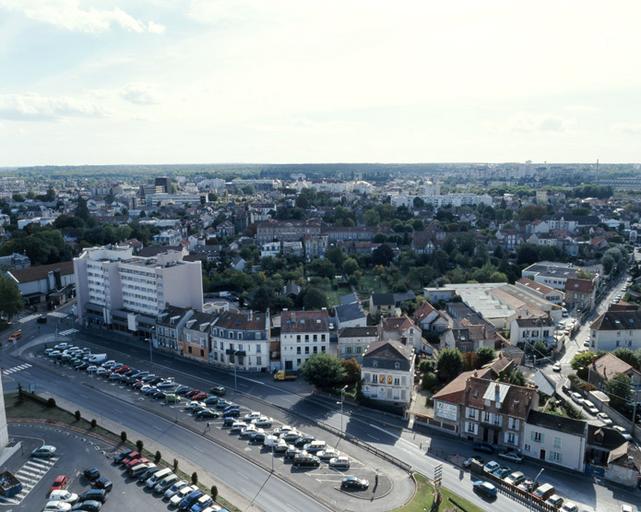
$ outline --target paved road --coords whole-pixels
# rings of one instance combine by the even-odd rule
[[[137,407],[99,392],[77,385],[74,381],[60,379],[57,373],[35,365],[14,374],[11,378],[21,382],[34,384],[40,390],[46,389],[82,407],[95,412],[99,419],[108,418],[121,424],[123,429],[146,433],[160,445],[169,447],[186,459],[194,462],[228,486],[244,496],[255,497],[255,504],[264,511],[280,510],[286,512],[308,511],[313,512],[327,512],[328,508],[311,497],[252,463],[201,436],[161,418],[143,411]],[[22,360],[10,356],[5,352],[0,357],[3,365],[18,363]]]

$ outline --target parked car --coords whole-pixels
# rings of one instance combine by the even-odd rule
[[[494,461],[489,461],[483,466],[483,470],[487,473],[492,473],[498,469],[500,468],[500,464],[498,462]]]
[[[477,480],[472,483],[474,492],[475,492],[487,499],[495,499],[497,495],[497,489],[494,485],[489,482],[481,480]]]
[[[201,490],[197,489],[188,494],[182,499],[178,505],[178,509],[182,511],[188,510],[194,502],[204,495],[204,494]]]
[[[86,469],[83,471],[83,476],[88,480],[92,482],[100,478],[100,471],[95,467],[91,467]]]
[[[542,500],[546,500],[555,493],[555,489],[553,485],[545,483],[538,486],[532,493],[535,497]]]
[[[192,504],[190,508],[189,507],[190,512],[202,512],[213,503],[213,497],[203,494]]]
[[[337,469],[349,469],[350,465],[350,461],[348,456],[342,455],[340,456],[334,457],[329,460],[329,467]]]
[[[498,454],[498,456],[504,459],[509,460],[513,462],[520,463],[523,461],[523,457],[518,451],[514,450],[507,450],[509,451],[502,452]]]
[[[44,509],[43,507],[43,512],[66,512],[72,510],[72,505],[63,501],[57,500],[51,500],[46,503]]]
[[[215,386],[211,388],[210,389],[210,393],[219,396],[224,396],[226,392],[226,390],[224,386]]]
[[[559,512],[579,512],[579,508],[578,508],[577,504],[573,503],[574,502],[565,501],[561,507]]]
[[[92,484],[94,488],[99,489],[105,490],[105,491],[109,492],[113,489],[113,484],[111,480],[103,476],[95,480]]]
[[[173,473],[158,481],[154,487],[153,492],[157,494],[164,494],[165,491],[175,484],[178,480],[178,476]]]
[[[369,481],[365,479],[354,476],[348,476],[343,478],[341,482],[341,488],[348,490],[366,490],[369,486]]]
[[[51,491],[48,499],[51,501],[62,501],[71,504],[73,504],[77,502],[79,498],[78,494],[73,493],[66,489],[61,489],[59,490],[55,490]]]
[[[273,419],[265,416],[263,416],[259,418],[253,421],[253,422],[257,427],[264,428],[269,428],[271,427],[273,423]]]
[[[609,426],[613,424],[613,422],[606,413],[600,412],[596,415],[598,419],[599,419],[607,426]]]
[[[211,409],[207,408],[199,410],[193,415],[198,419],[214,419],[219,417],[220,415],[219,413]]]
[[[187,485],[178,490],[174,495],[170,497],[169,502],[169,507],[178,507],[181,501],[187,496],[199,488],[195,485]]]
[[[340,452],[334,448],[330,447],[318,452],[317,451],[316,455],[320,460],[324,462],[328,462],[332,459],[338,457],[340,454]]]
[[[555,372],[561,372],[562,368],[560,363],[557,363],[552,366],[552,370]]]
[[[582,405],[582,401],[583,399],[582,395],[577,392],[574,392],[570,393],[570,398],[576,403],[580,405]]]
[[[525,476],[522,472],[518,471],[516,471],[511,473],[506,477],[504,479],[505,482],[511,485],[517,486],[525,480]]]
[[[320,459],[319,459],[313,455],[302,452],[294,457],[293,462],[293,466],[298,468],[305,467],[320,467]]]
[[[558,509],[563,505],[564,499],[560,496],[556,494],[554,494],[548,498],[545,502],[545,503],[554,507]]]
[[[92,501],[98,501],[102,503],[106,502],[107,496],[107,491],[100,489],[89,489],[81,494],[79,497],[79,502]]]
[[[513,471],[508,467],[506,467],[502,466],[497,469],[491,473],[493,475],[500,479],[504,479],[506,477]]]
[[[99,512],[102,506],[102,502],[92,500],[89,500],[78,503],[72,507],[71,511],[95,512]]]
[[[463,467],[466,468],[472,467],[471,466],[474,461],[478,464],[484,464],[484,460],[482,458],[478,457],[469,457],[463,461]]]
[[[38,458],[50,458],[55,456],[57,450],[55,446],[49,445],[44,445],[40,447],[35,449],[31,453],[31,457]]]
[[[168,500],[174,496],[182,489],[189,486],[185,480],[180,480],[171,485],[168,489],[165,490],[163,497],[163,499]]]
[[[64,490],[68,487],[69,483],[69,477],[66,475],[59,475],[54,478],[54,479],[50,488],[50,492],[51,492],[59,490]]]
[[[474,451],[478,451],[490,454],[493,454],[495,451],[494,447],[490,444],[481,442],[478,442],[473,444],[473,449]]]

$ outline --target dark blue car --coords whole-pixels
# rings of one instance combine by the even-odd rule
[[[201,490],[194,490],[182,499],[179,504],[178,508],[183,511],[189,509],[193,503],[204,494]]]

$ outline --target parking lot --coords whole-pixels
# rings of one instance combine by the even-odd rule
[[[19,471],[29,459],[29,455],[33,449],[45,443],[57,447],[55,462],[30,491],[19,504],[0,503],[5,510],[35,512],[42,510],[47,502],[50,486],[57,475],[66,475],[69,479],[68,490],[74,493],[81,494],[91,488],[88,482],[82,475],[83,469],[94,466],[98,468],[101,474],[113,482],[113,488],[101,510],[105,512],[118,512],[126,510],[157,510],[159,501],[146,493],[134,483],[127,482],[122,476],[119,468],[110,464],[114,448],[101,441],[56,427],[36,424],[11,424],[9,428],[10,436],[22,442],[24,450],[15,454],[6,464],[7,469],[17,473],[19,480],[21,476]]]
[[[153,398],[154,388],[149,387],[137,389],[123,382],[111,372],[95,369],[91,373],[75,370],[69,365],[56,361],[42,354],[38,354],[60,372],[102,391],[116,396],[140,407],[180,423],[260,463],[263,467],[271,468],[315,493],[319,493],[331,501],[355,498],[374,499],[388,495],[394,486],[394,479],[407,478],[407,473],[379,459],[366,451],[344,442],[338,437],[315,426],[306,425],[297,418],[261,418],[271,420],[271,425],[258,423],[257,431],[263,430],[257,439],[250,440],[249,436],[252,432],[251,419],[243,417],[253,412],[260,416],[260,402],[255,403],[256,407],[238,406],[238,420],[249,430],[241,434],[239,422],[233,429],[231,420],[224,422],[224,408],[212,402],[206,407],[214,417],[199,419],[196,412],[187,408],[190,403],[202,411],[203,407],[184,395],[176,397],[176,403],[164,396]],[[309,434],[308,428],[315,432],[311,437],[324,441],[326,445],[319,454],[322,459],[317,466],[298,466],[294,463],[292,447],[287,445],[294,442],[297,436],[291,433],[288,439],[289,443],[279,442],[273,447],[263,445],[263,437],[275,432],[279,435],[290,429],[301,434]],[[367,489],[350,489],[348,498],[346,489],[341,490],[341,482],[347,475],[368,481]],[[347,454],[349,461],[349,468],[336,468],[329,464],[329,458]],[[347,447],[348,454],[343,453],[341,442]],[[393,476],[389,477],[388,468],[392,467]],[[300,441],[297,447],[302,450],[304,446]],[[204,393],[212,401],[214,397]],[[157,375],[164,378],[172,375]]]

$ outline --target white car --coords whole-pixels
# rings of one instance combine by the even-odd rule
[[[576,403],[581,405],[582,403],[583,398],[582,395],[577,392],[573,392],[571,393],[570,394],[570,398]]]
[[[523,456],[519,453],[517,451],[511,450],[507,450],[509,451],[502,452],[497,455],[500,457],[509,460],[513,462],[519,463],[523,461]]]
[[[571,502],[565,502],[562,506],[560,510],[560,512],[577,512],[579,511],[578,507],[575,503]]]
[[[606,426],[609,426],[613,424],[613,422],[606,413],[600,412],[597,415],[596,413],[597,418],[601,420]]]
[[[45,507],[43,508],[43,512],[66,512],[71,510],[72,505],[63,501],[57,501],[53,500],[55,501],[50,501],[46,503]]]
[[[98,368],[96,365],[91,365],[87,367],[86,370],[87,373],[92,374],[97,372]]]
[[[260,418],[262,416],[260,412],[256,411],[253,411],[249,413],[245,415],[244,415],[243,419],[247,422],[251,422],[252,420],[256,420]]]
[[[561,364],[559,363],[557,363],[552,366],[552,370],[555,372],[561,372]]]
[[[74,504],[79,498],[78,494],[69,491],[64,489],[58,489],[60,490],[55,490],[50,493],[49,498],[50,501],[60,501],[65,502],[70,504]]]
[[[164,498],[168,500],[178,493],[180,490],[189,485],[187,483],[184,479],[173,484],[170,488],[166,490],[164,494]]]
[[[633,439],[632,438],[630,434],[622,427],[618,425],[614,425],[612,428],[620,433],[625,439],[629,441]]]
[[[350,469],[350,461],[348,457],[344,455],[339,456],[331,458],[329,461],[329,467],[337,469]]]
[[[173,508],[177,507],[182,499],[186,496],[193,491],[199,489],[195,484],[190,486],[184,486],[179,490],[170,498],[169,502],[169,506]]]
[[[586,407],[586,409],[591,415],[596,416],[598,415],[599,411],[596,407],[592,406],[590,407]]]

